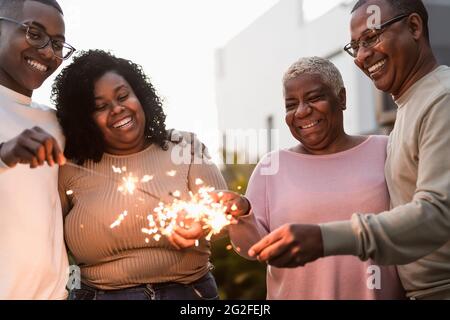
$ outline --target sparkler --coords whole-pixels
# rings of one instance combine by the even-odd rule
[[[161,198],[141,188],[137,187],[131,174],[127,178],[123,178],[122,181],[111,176],[103,174],[98,172],[70,162],[67,162],[65,165],[73,167],[86,172],[108,180],[116,182],[120,184],[119,189],[122,185],[124,191],[125,190],[130,191],[131,189],[134,193],[134,190],[138,191],[142,193],[159,201],[163,201]],[[116,173],[120,173],[127,170],[125,167],[121,169],[113,166],[113,171]],[[132,191],[128,193],[133,194]]]
[[[223,228],[235,222],[231,214],[226,214],[227,208],[222,201],[216,202],[209,193],[215,190],[213,187],[201,187],[196,195],[190,192],[190,200],[186,201],[180,199],[181,193],[179,190],[169,193],[174,199],[171,204],[164,203],[161,198],[146,191],[136,185],[138,182],[145,183],[152,180],[153,176],[146,175],[141,179],[130,173],[121,180],[115,178],[69,162],[65,164],[95,175],[119,183],[118,191],[127,194],[133,195],[136,190],[159,201],[158,207],[155,208],[153,213],[147,215],[148,227],[141,230],[144,234],[150,235],[155,241],[159,241],[163,235],[170,237],[178,227],[185,228],[189,228],[192,223],[200,223],[202,227],[207,233],[205,240],[210,241],[212,236],[220,233]],[[117,227],[124,221],[127,216],[128,212],[124,210],[110,226],[111,230]],[[126,167],[119,168],[114,166],[112,167],[113,173],[120,174],[126,172]],[[173,177],[178,173],[174,170],[165,173],[168,177]],[[194,181],[197,186],[204,184],[202,180],[198,178]],[[238,209],[234,204],[230,209],[234,211]],[[145,242],[149,244],[149,239],[145,237]],[[219,193],[219,198],[223,197],[223,193]],[[194,245],[199,246],[198,239]],[[70,190],[71,194],[74,192]]]
[[[125,218],[128,214],[127,210],[126,212],[125,210],[123,213],[119,215],[118,219],[113,223],[110,226],[111,230],[112,229],[120,225]]]
[[[222,202],[217,203],[210,194],[215,189],[211,187],[202,187],[196,195],[190,192],[190,201],[176,199],[170,204],[159,203],[158,207],[154,209],[154,214],[148,215],[149,228],[142,229],[142,232],[150,235],[159,234],[170,236],[177,227],[189,228],[190,224],[199,222],[208,233],[205,238],[209,241],[213,235],[220,233],[223,228],[233,223],[234,219],[231,215],[226,213],[227,207]]]

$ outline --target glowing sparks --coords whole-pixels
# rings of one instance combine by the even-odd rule
[[[213,235],[220,233],[223,228],[233,223],[233,217],[226,213],[227,207],[220,203],[215,202],[209,193],[215,188],[202,187],[196,195],[190,193],[191,199],[187,201],[176,199],[170,204],[160,203],[158,207],[154,209],[154,213],[148,216],[149,228],[142,229],[142,232],[153,236],[156,241],[155,235],[162,235],[169,236],[173,233],[175,229],[179,227],[188,229],[192,223],[200,223],[203,229],[207,231],[208,233],[205,239],[209,241]],[[200,242],[196,242],[197,247]],[[172,194],[176,194],[175,190]]]
[[[202,186],[196,195],[189,191],[190,199],[186,201],[180,199],[182,193],[178,190],[169,193],[174,199],[172,203],[168,204],[160,202],[156,208],[147,216],[148,226],[141,229],[142,233],[146,234],[145,242],[149,243],[151,239],[158,241],[164,236],[171,236],[177,228],[191,229],[192,224],[200,224],[206,235],[205,238],[209,242],[213,236],[220,233],[222,229],[231,224],[235,223],[235,219],[227,213],[228,209],[222,202],[217,203],[210,194],[215,189],[210,187]],[[125,175],[127,168],[112,166],[113,172],[117,174],[124,174],[121,182],[117,190],[126,195],[133,195],[137,190],[159,200],[160,198],[138,187],[138,183],[146,183],[154,179],[154,175],[145,175],[141,178],[134,176],[131,172]],[[113,229],[121,225],[128,213],[129,212],[125,211],[109,226]],[[177,173],[174,169],[165,173],[170,177],[175,177]],[[196,186],[204,185],[204,181],[198,177],[195,181]],[[195,240],[195,246],[199,246],[201,241]],[[143,198],[139,197],[137,200],[144,202]],[[237,206],[233,206],[231,210],[236,210]],[[223,193],[219,193],[219,197],[223,197]]]
[[[66,193],[66,195],[72,195],[74,193],[73,190],[67,190]]]
[[[235,205],[237,204],[233,204],[231,207],[232,212],[233,211],[235,211],[239,208]]]
[[[226,250],[230,251],[231,249],[232,251],[232,247],[233,248],[231,244],[230,244],[226,246]]]
[[[120,225],[127,215],[128,213],[129,212],[125,211],[123,213],[119,215],[119,216],[110,226],[111,229],[115,228],[119,226],[120,226]]]
[[[123,173],[121,172],[123,171],[119,168],[114,166],[112,166],[113,172],[119,174]]]
[[[178,198],[180,198],[181,194],[181,192],[177,190],[178,191],[175,191],[172,193],[173,197]]]
[[[118,191],[122,192],[124,194],[128,194],[132,195],[136,189],[136,183],[140,182],[139,181],[139,179],[130,173],[127,177],[122,177],[123,183],[118,187]]]
[[[144,175],[142,179],[141,180],[142,183],[146,183],[152,180],[153,180],[154,176],[152,175]]]
[[[242,186],[238,186],[237,188],[239,191],[242,190]]]
[[[174,177],[175,176],[177,172],[174,170],[170,170],[172,171],[168,171],[166,174],[171,177]]]

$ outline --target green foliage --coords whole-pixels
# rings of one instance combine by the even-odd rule
[[[249,261],[238,255],[230,246],[230,242],[229,237],[213,242],[212,249],[213,250],[211,259],[216,268],[213,271],[218,286],[221,299],[265,300],[266,296],[266,266],[256,261]],[[230,190],[243,194],[247,188],[248,181],[256,165],[234,165],[225,165],[222,172]],[[236,154],[233,159],[237,159]]]
[[[224,238],[213,243],[213,253],[211,258],[215,268],[213,271],[219,290],[220,299],[234,299],[257,300],[264,300],[266,297],[266,283],[265,279],[266,273],[266,266],[258,262],[246,260],[238,255],[233,249],[227,249],[229,242],[229,238]]]

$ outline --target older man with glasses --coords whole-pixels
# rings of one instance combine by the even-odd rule
[[[76,50],[65,42],[65,26],[61,8],[55,0],[0,0],[0,118],[2,122],[0,126],[0,299],[63,299],[67,297],[66,287],[68,275],[68,260],[64,243],[61,205],[58,195],[58,165],[64,164],[65,160],[62,150],[64,139],[53,110],[45,106],[32,102],[31,97],[34,91]],[[28,166],[32,168],[39,168],[31,171]]]
[[[296,225],[290,228],[283,227],[266,236],[249,250],[249,255],[279,267],[288,267],[276,262],[293,260],[282,258],[296,252],[295,267],[300,266],[324,256],[341,255],[356,255],[362,260],[372,259],[381,264],[397,265],[400,278],[408,296],[412,299],[450,299],[450,131],[448,125],[450,117],[450,67],[439,66],[431,49],[428,28],[428,14],[421,0],[359,0],[352,11],[351,28],[351,42],[344,48],[355,60],[356,65],[371,79],[379,90],[392,94],[399,109],[395,127],[389,139],[385,174],[391,198],[391,210],[377,215],[355,213],[350,221],[332,222],[319,225]],[[378,26],[370,27],[372,12],[368,6],[377,6],[380,10],[382,23]]]

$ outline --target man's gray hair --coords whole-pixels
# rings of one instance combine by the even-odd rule
[[[329,60],[322,58],[314,56],[315,57],[305,57],[301,58],[289,67],[285,73],[283,77],[283,85],[285,85],[287,81],[298,77],[305,74],[309,75],[316,74],[321,76],[323,81],[338,95],[343,88],[345,88],[343,80],[341,74],[335,65]]]

